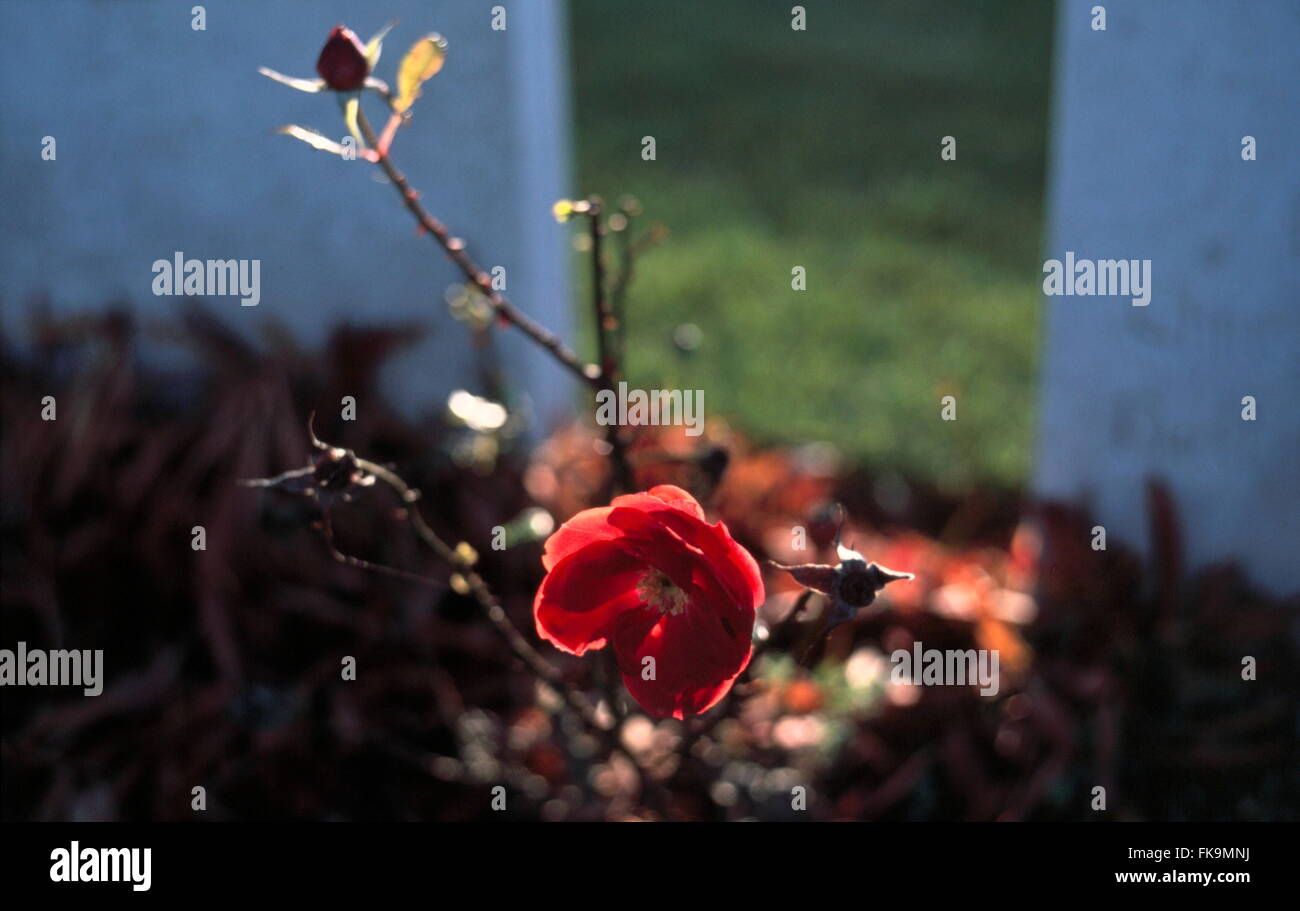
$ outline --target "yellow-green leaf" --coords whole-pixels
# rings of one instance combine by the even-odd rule
[[[340,103],[343,110],[346,127],[360,148],[365,148],[365,142],[359,128],[359,108],[360,100],[357,94],[353,93],[346,95],[340,95]]]
[[[416,41],[404,57],[399,67],[397,80],[398,94],[392,108],[399,113],[406,112],[420,95],[422,83],[437,73],[443,67],[447,46],[446,41],[438,34],[432,33]]]
[[[385,37],[388,33],[396,24],[396,20],[388,24],[372,37],[365,47],[365,54],[368,64],[370,70],[373,70],[379,61],[382,51],[382,44]]]

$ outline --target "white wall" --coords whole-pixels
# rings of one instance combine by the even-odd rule
[[[1166,479],[1176,496],[1192,564],[1239,558],[1257,581],[1276,591],[1300,589],[1300,185],[1300,5],[1292,0],[1227,3],[1193,0],[1106,3],[1107,31],[1090,29],[1092,1],[1064,0],[1059,7],[1049,235],[1044,256],[1151,258],[1154,294],[1149,307],[1139,308],[1120,298],[1059,297],[1049,298],[1036,487],[1041,494],[1089,503],[1110,535],[1145,546],[1144,484],[1149,475]],[[1241,420],[1241,399],[1250,394],[1258,400],[1258,421]],[[1258,140],[1257,161],[1241,160],[1241,139],[1249,134]]]
[[[309,78],[330,27],[344,21],[365,39],[391,18],[399,19],[376,74],[392,83],[397,62],[411,42],[427,31],[440,31],[451,44],[445,69],[426,85],[412,125],[400,132],[393,154],[431,211],[461,236],[483,267],[506,266],[511,300],[565,337],[572,337],[566,232],[549,214],[552,201],[569,193],[567,69],[562,0],[510,2],[505,32],[490,30],[491,1],[242,0],[206,3],[207,31],[191,30],[191,3],[8,0],[0,4],[0,33],[5,37],[5,97],[0,129],[0,302],[6,334],[21,338],[32,300],[45,295],[63,313],[127,299],[145,319],[172,314],[183,302],[151,294],[151,263],[178,250],[198,258],[261,259],[262,303],[245,309],[233,298],[214,298],[211,306],[236,326],[251,331],[268,317],[287,323],[312,343],[337,321],[425,324],[432,337],[391,365],[387,386],[409,411],[433,405],[473,376],[466,329],[448,317],[443,291],[459,275],[415,228],[392,188],[377,183],[370,164],[343,161],[270,131],[292,121],[343,138],[341,119],[333,97],[298,93],[257,75],[258,65]],[[500,336],[515,377],[530,389],[543,419],[565,410],[575,389],[566,376],[508,331]],[[57,138],[57,161],[41,160],[41,139]],[[377,98],[367,108],[378,129],[384,116]]]

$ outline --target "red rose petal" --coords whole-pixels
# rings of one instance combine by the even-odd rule
[[[641,603],[636,591],[637,584],[647,571],[646,565],[613,542],[600,542],[561,560],[545,578],[536,595],[534,606],[535,625],[539,636],[563,650],[577,655],[603,647],[614,618],[623,610],[636,608]]]
[[[641,707],[653,716],[681,718],[700,713],[716,704],[747,665],[752,651],[748,638],[743,644],[730,638],[716,618],[706,611],[690,610],[678,615],[661,615],[652,608],[622,613],[616,621],[612,642],[626,688]],[[645,679],[649,667],[653,667],[653,679]],[[645,660],[654,657],[654,664],[648,666]]]
[[[662,485],[649,492],[616,497],[609,506],[583,510],[569,519],[546,541],[543,564],[548,570],[566,556],[591,543],[621,537],[626,533],[623,529],[610,524],[609,515],[614,508],[624,508],[642,511],[661,509],[670,501],[679,510],[685,510],[703,521],[704,515],[701,507],[685,490],[669,485]],[[665,496],[655,495],[653,491],[661,491]]]
[[[654,487],[647,491],[648,495],[661,500],[678,509],[687,512],[704,522],[705,515],[702,507],[690,493],[675,485],[663,484]]]

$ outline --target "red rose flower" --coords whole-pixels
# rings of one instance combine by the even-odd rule
[[[646,492],[614,498],[610,506],[582,511],[561,526],[546,542],[543,563],[548,572],[537,592],[533,611],[538,634],[561,650],[577,655],[611,644],[628,691],[644,710],[655,716],[681,718],[706,711],[723,697],[750,660],[756,609],[765,598],[760,572],[754,558],[732,539],[724,523],[707,524],[701,506],[688,492],[671,485],[659,485]]]
[[[316,68],[318,73],[329,88],[338,91],[355,91],[363,86],[370,72],[365,47],[354,32],[340,24],[332,30],[319,56]]]

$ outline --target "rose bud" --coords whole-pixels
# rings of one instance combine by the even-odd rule
[[[915,579],[913,574],[891,570],[876,563],[866,561],[862,554],[840,544],[837,535],[836,546],[839,563],[835,565],[808,564],[788,566],[773,562],[774,566],[790,573],[797,582],[806,588],[827,595],[833,603],[827,629],[831,629],[852,618],[862,609],[873,605],[878,592],[891,582]]]
[[[354,32],[340,24],[333,29],[319,56],[316,69],[329,88],[336,91],[353,91],[361,89],[369,73],[369,63],[366,56],[365,47]]]

